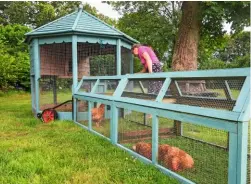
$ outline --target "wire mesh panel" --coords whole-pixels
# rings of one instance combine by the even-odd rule
[[[241,89],[243,85],[245,78],[241,77],[242,78],[234,78],[236,79],[229,78],[207,79],[173,79],[166,95],[163,100],[164,103],[170,99],[172,99],[173,103],[190,105],[194,106],[205,107],[221,109],[232,110],[234,106],[239,95]]]
[[[228,134],[226,131],[218,130],[210,128],[204,126],[187,123],[182,123],[182,136],[192,139],[208,143],[209,144],[213,145],[227,149],[228,147]]]
[[[84,80],[78,91],[79,92],[89,92],[87,93],[91,92],[92,88],[95,84],[97,80]]]
[[[143,113],[135,111],[131,111],[127,109],[121,109],[120,107],[119,112],[118,134],[118,143],[134,151],[151,160],[151,151],[152,131],[150,115],[147,115]],[[140,143],[147,143],[146,145],[142,144]]]
[[[129,74],[130,72],[130,66],[131,68],[130,64],[133,64],[129,61],[132,59],[132,55],[131,50],[128,49],[124,47],[121,47],[121,73],[122,75]]]
[[[72,94],[71,90],[72,84],[72,50],[71,43],[53,43],[55,44],[41,45],[40,48],[40,71],[41,77],[39,82],[40,92],[40,110],[43,110],[47,108],[52,108],[59,105],[72,99]],[[62,105],[56,108],[57,111],[72,111],[72,103],[70,102]]]
[[[151,100],[155,100],[163,84],[165,79],[137,79],[135,80],[129,80],[125,89],[122,94],[122,97],[127,97],[134,98]]]
[[[116,89],[118,85],[119,81],[120,80],[100,80],[99,84],[95,92],[97,94],[102,94],[110,96],[112,96]]]
[[[213,183],[211,184],[219,183],[223,184],[228,182],[228,150],[217,146],[193,139],[187,138],[186,137],[173,135],[174,136],[164,137],[161,132],[161,131],[165,126],[164,122],[159,124],[159,139],[158,154],[159,152],[158,161],[159,164],[196,183],[205,184]],[[209,132],[206,136],[204,132],[205,127],[201,126],[196,129],[200,130],[197,134],[197,138],[202,141],[207,136],[206,140],[214,139],[214,142],[219,142],[215,144],[222,144],[222,139],[225,139],[226,131],[223,137],[219,136],[215,138],[214,135],[218,130],[210,128],[211,135]],[[165,118],[166,124],[173,121]],[[187,123],[190,128],[193,124]],[[224,146],[222,147],[227,147],[227,142]]]
[[[72,93],[71,89],[72,83],[72,79],[68,78],[59,78],[56,76],[47,76],[43,75],[40,79],[39,81],[40,89],[40,110],[43,110],[48,108],[52,108],[72,99]],[[68,112],[72,111],[72,103],[70,102],[62,105],[56,108],[57,111],[61,111]]]
[[[110,105],[103,104],[99,103],[95,103],[95,108],[94,106],[91,110],[92,118],[92,129],[108,138],[110,138],[110,130],[111,126],[110,122],[111,112],[110,108],[111,109]]]
[[[56,43],[52,44],[44,45],[40,46],[40,69],[41,75],[60,76],[65,78],[67,77],[71,77],[72,75],[72,48],[71,43]]]
[[[88,101],[81,100],[77,100],[77,105],[76,120],[77,122],[87,127],[88,127]]]
[[[97,43],[93,44],[89,43],[78,43],[78,61],[79,65],[78,67],[80,71],[83,70],[88,70],[89,74],[87,75],[95,76],[116,75],[116,46],[107,44]],[[78,77],[80,78],[84,75],[80,76]]]

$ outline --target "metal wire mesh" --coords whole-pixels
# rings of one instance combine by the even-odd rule
[[[44,45],[40,46],[40,72],[42,76],[44,75],[49,76],[47,75],[55,76],[59,76],[62,78],[71,78],[72,74],[72,50],[71,43],[56,43],[52,44]]]
[[[126,147],[135,151],[137,151],[135,149],[136,143],[143,142],[147,143],[151,143],[152,139],[152,134],[151,119],[148,117],[143,113],[135,111],[131,111],[127,109],[121,109],[120,107],[119,112],[118,135],[118,143]],[[148,150],[148,151],[147,155],[142,155],[151,160],[151,150]]]
[[[85,43],[78,43],[78,53],[79,59],[78,57],[78,61],[80,64],[82,60],[85,61],[83,65],[82,66],[78,66],[78,68],[84,70],[88,69],[91,76],[99,76],[112,75],[116,75],[116,46],[107,44],[103,44],[95,43],[97,44]],[[84,75],[80,76],[81,77]]]
[[[52,108],[62,103],[72,99],[71,89],[72,83],[72,50],[71,43],[55,43],[53,44],[44,45],[40,46],[40,71],[41,77],[39,82],[40,92],[40,110],[43,110],[47,108]],[[57,111],[72,111],[72,103],[70,102],[56,108]]]
[[[170,86],[168,90],[168,95],[164,96],[163,102],[170,100],[174,101],[171,103],[191,105],[194,106],[205,107],[221,109],[232,110],[240,93],[240,91],[243,85],[245,78],[234,78],[236,79],[228,78],[223,78],[219,79],[173,79]]]
[[[103,104],[97,103],[92,109],[92,129],[108,138],[110,138],[110,128],[111,128],[110,124],[111,110],[110,105]]]
[[[165,128],[164,120],[159,126],[159,155],[158,160],[159,164],[196,183],[207,184],[214,183],[212,184],[219,183],[223,184],[228,182],[228,153],[227,149],[224,149],[205,142],[181,136],[175,136],[163,137],[161,133],[161,129]],[[219,142],[215,144],[222,144],[222,138],[224,139],[227,132],[224,132],[222,137],[215,137],[215,131],[217,135],[217,130],[212,128],[208,129],[202,126],[196,128],[200,132],[196,132],[197,139],[202,140],[209,140],[213,139],[213,142]],[[167,124],[173,122],[173,120],[168,119],[164,118]],[[205,136],[205,129],[209,130]],[[191,127],[194,125],[192,124],[186,123]]]
[[[56,76],[47,76],[43,75],[39,81],[40,87],[40,110],[43,110],[48,108],[52,108],[62,103],[72,99],[71,89],[72,81],[70,78],[59,78]],[[58,111],[63,111],[68,112],[72,111],[72,103],[67,103],[55,109]]]
[[[99,84],[95,92],[97,94],[102,94],[110,96],[112,96],[116,89],[118,85],[119,81],[120,80],[100,80]]]
[[[228,134],[226,131],[218,130],[210,128],[204,126],[187,123],[182,123],[183,130],[182,131],[182,136],[185,137],[195,140],[205,142],[212,145],[223,148],[228,149]]]
[[[121,47],[121,73],[122,75],[129,74],[130,72],[130,64],[131,64],[130,60],[132,59],[132,55],[131,50],[127,49],[128,48]]]
[[[97,80],[84,80],[78,91],[79,92],[87,92],[87,93],[91,92],[93,86],[95,85],[96,81]]]
[[[142,99],[151,100],[155,100],[163,84],[164,80],[165,79],[139,79],[135,80],[129,80],[129,81],[125,89],[122,94],[122,97],[126,97]]]
[[[88,102],[83,100],[77,100],[77,105],[76,120],[77,122],[86,126],[87,128],[88,126]]]

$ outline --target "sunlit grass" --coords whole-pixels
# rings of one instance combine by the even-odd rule
[[[163,174],[152,166],[143,164],[143,163],[133,158],[126,152],[114,146],[109,142],[99,137],[92,134],[69,121],[59,121],[49,124],[44,124],[35,118],[31,112],[31,104],[30,95],[26,93],[14,93],[6,95],[1,95],[0,100],[0,183],[6,184],[33,183],[61,183],[91,183],[148,183],[177,183],[177,181]]]

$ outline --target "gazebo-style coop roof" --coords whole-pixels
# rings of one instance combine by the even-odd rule
[[[46,108],[55,106],[67,100],[70,100],[78,84],[78,81],[84,76],[117,75],[129,73],[133,73],[133,58],[130,50],[132,45],[138,41],[111,26],[85,11],[81,8],[76,11],[42,26],[26,34],[26,42],[29,43],[30,49],[32,102],[33,112],[39,113]],[[63,109],[61,115],[60,119],[71,119],[71,113],[69,109]],[[102,82],[100,83],[100,91],[105,87]],[[66,91],[71,91],[66,99]]]
[[[29,40],[36,37],[42,37],[50,35],[50,36],[54,35],[69,34],[75,34],[93,36],[103,36],[113,38],[120,38],[123,40],[132,44],[138,42],[138,41],[129,36],[101,20],[81,9],[79,9],[79,10],[55,20],[36,29],[26,34],[27,38],[27,40]]]

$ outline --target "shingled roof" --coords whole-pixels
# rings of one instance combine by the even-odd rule
[[[32,37],[37,37],[46,36],[54,34],[73,33],[79,33],[83,35],[87,34],[88,35],[95,35],[111,37],[116,37],[121,38],[133,43],[138,43],[138,41],[132,38],[124,33],[102,21],[96,17],[92,15],[81,9],[78,10],[80,11],[76,11],[51,22],[40,27],[28,33],[26,33],[27,38]]]

